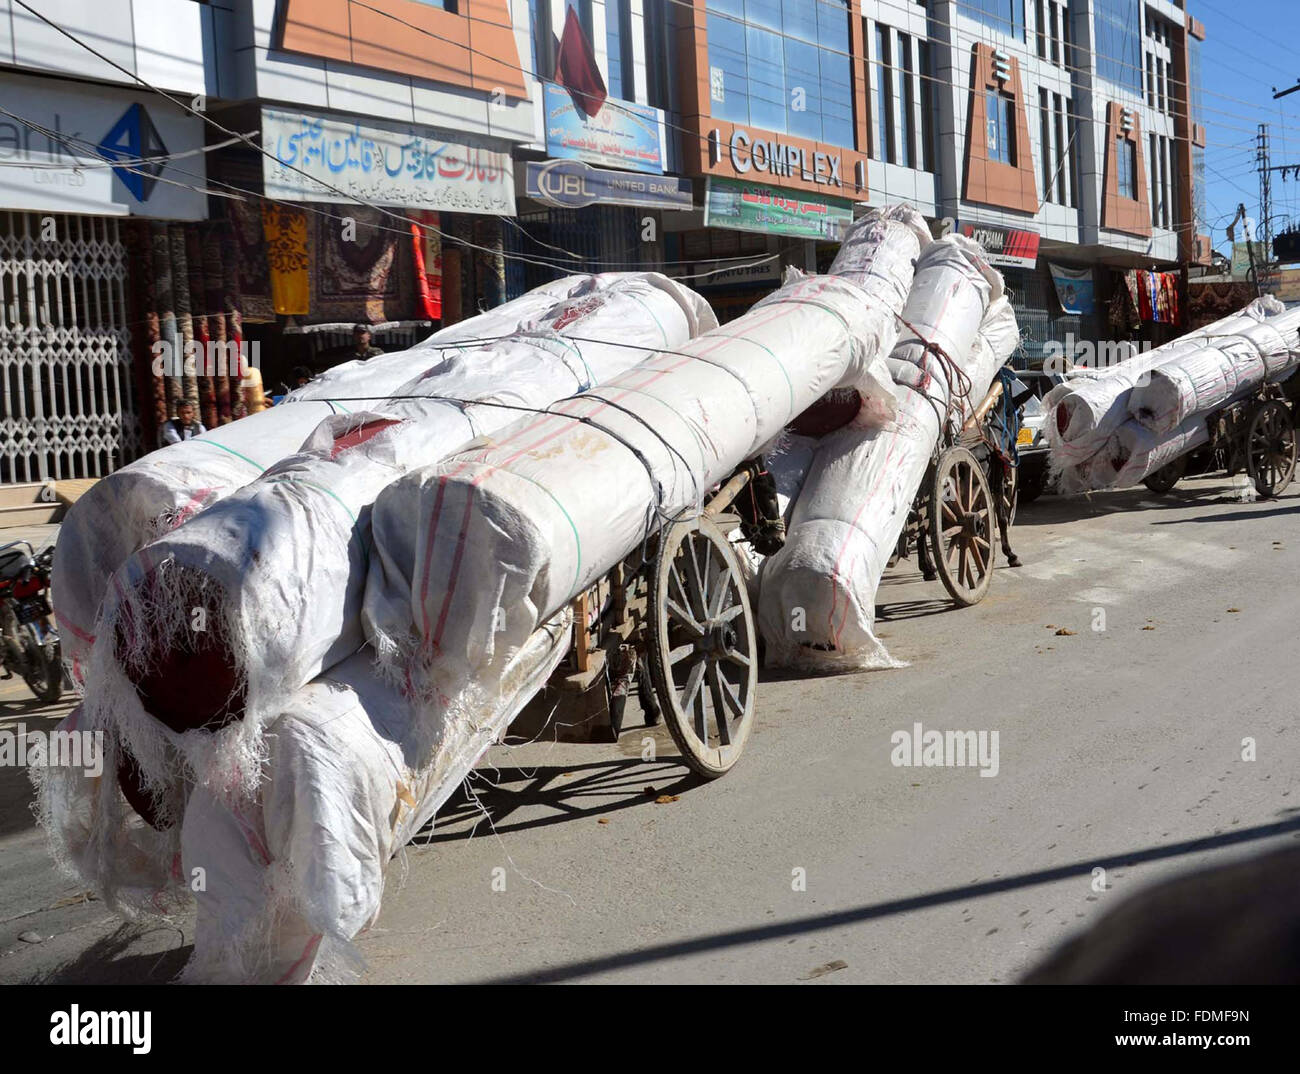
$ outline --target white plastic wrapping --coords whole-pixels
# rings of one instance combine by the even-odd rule
[[[956,378],[956,424],[981,401],[997,371],[1018,344],[1018,328],[999,275],[984,262],[981,249],[963,238],[948,238],[932,244],[922,254],[903,318],[916,330],[906,330],[890,358],[900,405],[895,423],[874,433],[842,428],[822,439],[791,516],[785,547],[765,561],[760,572],[758,619],[770,663],[873,667],[892,666],[891,658],[874,634],[875,594],[934,452],[949,399],[949,383],[939,362],[921,340],[937,342],[966,379]]]
[[[1199,351],[1162,364],[1152,371],[1146,382],[1133,388],[1128,410],[1135,419],[1157,434],[1170,432],[1192,415],[1221,407],[1239,395],[1257,389],[1266,379],[1280,377],[1300,362],[1300,308],[1274,315],[1236,335],[1220,335]]]
[[[1136,385],[1145,384],[1151,371],[1197,351],[1217,339],[1251,329],[1285,309],[1276,299],[1266,297],[1254,301],[1240,311],[1164,345],[1104,369],[1079,371],[1049,393],[1043,401],[1050,415],[1045,427],[1055,466],[1062,467],[1080,463],[1100,451],[1114,431],[1130,417],[1131,393]]]
[[[64,658],[77,685],[84,684],[98,613],[109,577],[133,552],[260,476],[279,460],[297,451],[319,422],[332,415],[359,409],[358,403],[327,401],[336,398],[387,396],[444,352],[439,347],[459,340],[505,334],[570,294],[603,286],[606,277],[571,276],[536,289],[493,310],[439,331],[414,349],[336,366],[290,396],[291,405],[280,405],[207,432],[198,438],[159,449],[96,482],[69,510],[61,526],[51,581]]]
[[[116,572],[100,618],[100,632],[119,632],[116,646],[101,646],[94,656],[88,711],[94,725],[115,728],[138,763],[147,786],[161,792],[174,777],[179,756],[199,783],[224,787],[255,782],[263,752],[262,731],[299,689],[361,646],[360,607],[367,574],[370,506],[381,489],[411,469],[439,460],[481,434],[626,370],[661,348],[671,351],[705,329],[717,327],[711,309],[697,294],[659,274],[634,272],[597,291],[562,301],[509,336],[438,362],[396,394],[412,397],[322,423],[300,452],[282,461],[260,478],[136,553]],[[200,696],[160,700],[157,683],[180,674],[202,675],[188,654],[202,644],[219,666],[210,678],[199,678]],[[238,715],[217,733],[191,729],[177,736],[166,731],[205,723],[226,706]],[[204,637],[196,638],[195,614],[202,615]]]
[[[695,512],[712,487],[781,433],[782,427],[833,386],[888,383],[882,357],[897,333],[895,320],[908,286],[912,264],[889,248],[899,242],[916,251],[920,241],[910,225],[874,213],[854,228],[876,227],[879,247],[895,267],[893,277],[865,275],[865,288],[833,276],[802,278],[786,284],[744,316],[668,355],[656,356],[591,393],[556,405],[550,415],[519,421],[445,464],[416,471],[386,489],[374,506],[375,550],[364,607],[366,633],[387,666],[408,677],[417,698],[452,698],[472,709],[480,692],[491,696],[500,667],[539,624],[630,553],[663,519]]]
[[[566,613],[535,633],[506,670],[497,707],[479,712],[477,721],[448,724],[437,711],[418,721],[403,696],[375,674],[373,652],[363,649],[296,694],[267,734],[270,747],[259,795],[241,801],[195,789],[186,810],[182,843],[184,873],[204,867],[206,886],[197,895],[195,950],[183,978],[194,983],[293,983],[348,979],[362,962],[350,942],[379,915],[388,862],[428,822],[521,707],[541,687],[567,651],[571,620]]]

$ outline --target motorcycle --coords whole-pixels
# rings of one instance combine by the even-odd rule
[[[10,679],[16,671],[40,701],[51,704],[60,700],[63,688],[63,672],[59,638],[52,622],[52,610],[48,596],[51,567],[54,553],[53,546],[34,554],[30,543],[21,540],[0,545],[0,661],[3,665],[3,679]]]

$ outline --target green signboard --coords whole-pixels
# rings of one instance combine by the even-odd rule
[[[719,227],[827,241],[840,241],[853,219],[852,203],[843,199],[817,198],[763,184],[709,177],[705,202],[705,226]]]

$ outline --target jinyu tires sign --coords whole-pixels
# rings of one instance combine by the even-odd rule
[[[853,218],[852,203],[847,200],[803,196],[796,192],[762,184],[709,177],[705,207],[705,226],[758,232],[825,241],[841,241]]]

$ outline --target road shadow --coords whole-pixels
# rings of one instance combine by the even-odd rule
[[[1220,514],[1208,514],[1187,518],[1152,521],[1151,525],[1174,525],[1190,522],[1194,523],[1240,521],[1290,515],[1300,513],[1300,500],[1288,506],[1276,506],[1277,499],[1258,502],[1259,510],[1242,510]]]
[[[1186,487],[1179,486],[1167,493],[1156,494],[1142,486],[1119,490],[1104,490],[1067,496],[1045,496],[1029,504],[1019,505],[1013,529],[1029,526],[1059,525],[1124,512],[1185,510],[1192,507],[1219,504],[1241,504],[1237,497],[1237,488],[1231,482],[1217,481],[1212,484],[1198,484]],[[1261,503],[1277,503],[1273,500]]]
[[[642,949],[574,961],[537,970],[499,976],[474,983],[502,984],[553,983],[660,961],[835,929],[891,916],[1073,878],[1091,877],[1097,867],[1111,870],[1226,847],[1245,844],[1282,835],[1300,833],[1300,817],[1292,816],[1285,820],[1228,833],[1086,859],[1069,864],[917,895],[683,940],[653,945]]]
[[[193,944],[182,942],[162,952],[128,954],[130,949],[152,935],[160,932],[172,934],[178,940],[184,940],[180,928],[164,925],[143,925],[126,923],[97,940],[78,954],[76,958],[29,978],[25,983],[47,985],[158,985],[173,982],[193,953]]]
[[[961,609],[950,597],[931,598],[877,603],[876,616],[878,621],[897,621],[921,618]]]
[[[647,763],[639,757],[566,766],[494,768],[480,765],[473,779],[463,781],[431,823],[417,833],[409,845],[420,846],[465,840],[484,833],[507,834],[652,805],[662,795],[681,795],[705,782],[682,766],[679,758],[669,757]],[[530,806],[550,810],[548,815],[510,822],[511,815]]]

